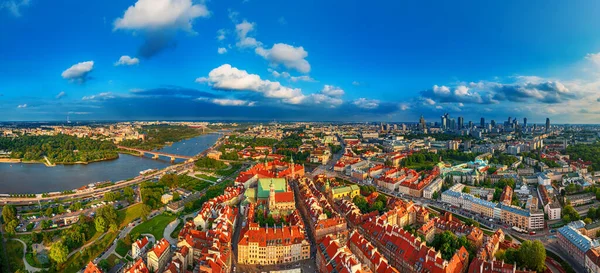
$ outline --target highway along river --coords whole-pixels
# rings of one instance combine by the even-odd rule
[[[140,171],[151,169],[161,169],[170,165],[170,159],[162,157],[157,160],[152,159],[150,155],[139,157],[121,153],[118,159],[91,163],[87,165],[58,165],[54,167],[47,167],[42,164],[0,163],[0,193],[37,193],[63,191],[77,188],[92,183],[103,181],[118,181],[138,176]],[[217,134],[209,134],[178,142],[159,150],[165,153],[193,156],[205,150],[213,145],[221,135]]]

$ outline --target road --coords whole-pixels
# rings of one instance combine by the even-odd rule
[[[26,271],[31,272],[38,272],[43,270],[43,269],[31,266],[27,261],[25,256],[27,252],[27,247],[26,243],[19,239],[11,239],[20,242],[23,246],[23,262],[25,266]]]

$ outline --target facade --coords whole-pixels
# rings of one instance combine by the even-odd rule
[[[557,234],[558,242],[562,249],[566,252],[565,254],[572,256],[577,262],[583,265],[585,264],[586,256],[586,252],[591,249],[597,249],[600,245],[599,243],[584,235],[578,230],[583,228],[585,224],[582,220],[579,221],[572,222],[567,225],[562,227],[557,230]]]
[[[351,200],[356,196],[360,194],[360,188],[356,185],[351,185],[347,186],[335,187],[331,189],[331,199],[336,200],[344,198]]]
[[[283,227],[274,227],[264,228],[260,227],[255,223],[250,223],[249,227],[242,232],[240,240],[238,244],[238,262],[244,264],[256,264],[267,265],[288,263],[308,259],[310,256],[310,244],[306,238],[304,233],[299,226]]]
[[[591,249],[586,252],[585,261],[585,267],[586,273],[596,273],[600,272],[600,250],[597,248],[593,249]]]
[[[149,270],[155,272],[160,272],[164,269],[168,262],[170,258],[170,243],[164,238],[157,242],[154,246],[147,254],[147,261]]]
[[[134,258],[135,259],[144,254],[147,248],[149,242],[148,237],[143,237],[145,238],[139,239],[132,244],[132,258]]]
[[[423,197],[427,199],[431,199],[433,198],[433,194],[440,191],[442,187],[443,183],[443,179],[441,178],[437,178],[427,186],[424,188],[423,193]]]

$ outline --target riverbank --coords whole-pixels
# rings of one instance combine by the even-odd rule
[[[173,168],[179,165],[171,163],[167,160],[154,160],[149,157],[140,157],[139,154],[121,153],[117,160],[108,160],[91,164],[65,164],[50,168],[40,165],[38,161],[31,164],[14,163],[10,168],[8,164],[0,164],[0,171],[4,179],[0,179],[0,193],[13,194],[28,194],[54,192],[62,192],[70,189],[74,189],[100,181],[110,181],[116,184],[131,184],[131,180],[138,180],[141,172],[148,169],[156,169],[159,173],[163,170]],[[176,143],[166,149],[165,153],[172,153],[192,157],[203,153],[216,144],[220,144],[221,134],[206,134],[202,136]],[[14,204],[19,201],[9,201]],[[7,197],[6,201],[11,200]]]
[[[115,160],[119,158],[118,154],[116,157],[98,159],[96,160],[87,161],[67,162],[58,162],[54,163],[50,162],[48,158],[44,156],[44,159],[40,161],[35,160],[31,160],[27,161],[22,159],[12,158],[0,158],[0,163],[19,164],[17,163],[30,164],[43,164],[48,167],[54,167],[57,165],[79,165],[77,164],[86,165],[92,163],[106,161]],[[121,154],[120,150],[118,153]],[[132,154],[130,155],[134,155],[136,154]]]

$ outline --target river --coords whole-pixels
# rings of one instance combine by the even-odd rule
[[[149,155],[141,157],[121,153],[118,159],[91,163],[87,165],[78,164],[74,165],[58,165],[54,167],[47,167],[42,164],[8,163],[0,163],[0,193],[37,193],[61,191],[74,189],[90,183],[109,180],[114,182],[138,176],[140,171],[151,169],[160,169],[171,165],[169,158],[152,159]],[[221,135],[217,134],[208,134],[174,143],[170,146],[164,147],[161,151],[167,153],[190,156],[200,153],[213,145]]]

